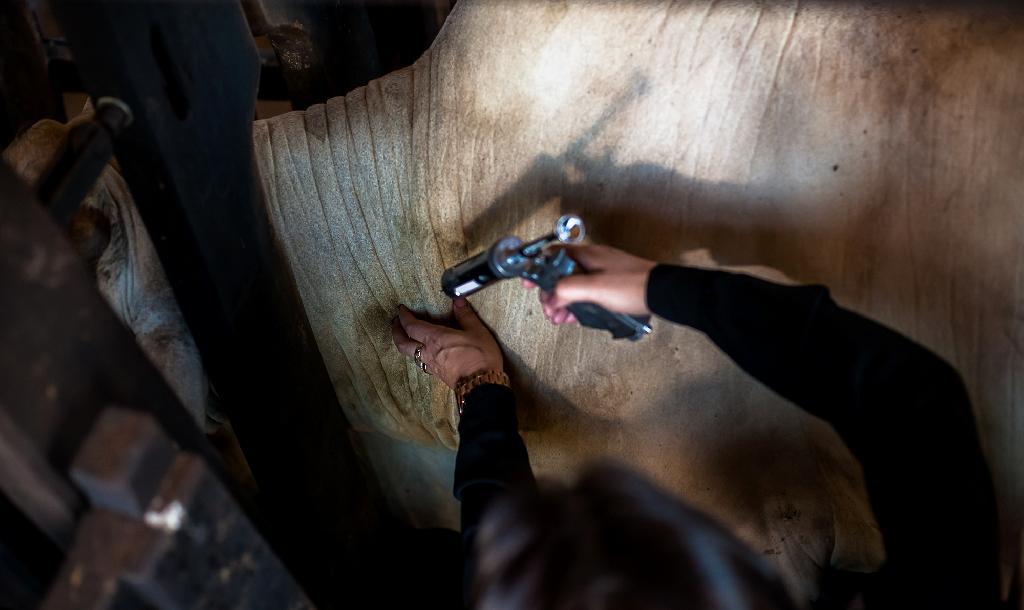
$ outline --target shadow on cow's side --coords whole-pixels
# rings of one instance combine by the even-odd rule
[[[939,307],[922,307],[917,288],[880,292],[878,278],[888,265],[911,266],[913,275],[930,278],[928,286],[948,286],[952,280],[949,268],[926,257],[906,262],[906,244],[886,236],[879,228],[897,220],[892,211],[893,194],[886,191],[886,180],[875,180],[853,195],[834,189],[844,204],[821,211],[789,206],[785,189],[799,189],[801,185],[702,181],[654,163],[619,163],[613,154],[589,154],[586,144],[595,138],[592,129],[560,156],[538,155],[523,174],[466,227],[467,250],[479,252],[556,198],[561,212],[577,212],[586,220],[591,241],[611,245],[654,260],[680,262],[686,252],[705,248],[716,263],[726,266],[759,266],[772,268],[801,283],[823,283],[835,291],[838,299],[868,300],[877,311],[908,313],[919,327],[948,323],[948,314]],[[722,506],[759,508],[768,494],[782,492],[798,506],[801,498],[822,497],[818,472],[786,473],[788,466],[798,464],[797,455],[811,455],[813,465],[821,438],[787,435],[769,426],[752,426],[722,442],[702,445],[716,454],[705,461],[715,466],[705,473],[709,481],[751,481],[750,472],[763,472],[751,487],[715,490]],[[544,441],[586,455],[586,446],[599,447],[624,434],[624,423],[597,418],[575,405],[556,389],[542,384],[536,387],[519,387],[523,431],[543,434]],[[719,398],[720,390],[710,379],[706,388],[683,387],[690,403]],[[993,295],[959,294],[961,308],[979,312],[979,302]],[[522,358],[508,354],[514,380],[526,378]],[[575,434],[559,424],[586,419],[586,435]],[[841,169],[823,161],[821,170],[824,178]],[[765,399],[764,409],[779,409],[778,400]],[[931,235],[937,248],[949,237]],[[705,421],[703,433],[715,434],[714,426]],[[657,418],[666,414],[652,411],[644,417]],[[756,400],[736,412],[747,413]]]
[[[858,185],[861,190],[851,193],[827,186],[828,175],[842,170],[830,161],[821,161],[823,191],[830,196],[819,211],[791,205],[792,194],[802,186],[784,177],[769,183],[708,182],[684,175],[673,169],[651,163],[619,164],[613,154],[587,154],[586,148],[596,135],[593,128],[558,156],[539,155],[515,183],[493,200],[465,229],[467,250],[477,252],[512,231],[512,227],[556,199],[561,213],[579,213],[586,222],[590,242],[614,246],[653,260],[680,263],[686,253],[703,248],[719,266],[767,266],[800,283],[821,283],[831,288],[842,305],[844,298],[867,299],[880,311],[913,313],[916,329],[949,323],[944,312],[922,306],[917,286],[880,293],[877,278],[902,268],[915,277],[928,278],[923,288],[951,285],[951,271],[929,256],[920,256],[909,262],[906,241],[887,236],[883,230],[907,219],[894,209],[903,206],[881,179]],[[966,292],[957,295],[960,308],[972,311],[990,295]],[[951,235],[930,235],[935,249],[951,246]]]

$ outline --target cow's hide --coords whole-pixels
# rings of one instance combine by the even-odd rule
[[[340,402],[357,429],[387,498],[414,524],[457,526],[457,507],[450,491],[456,417],[450,393],[395,352],[387,329],[398,302],[441,317],[449,304],[439,291],[440,271],[508,233],[529,237],[547,232],[561,211],[584,215],[594,239],[666,261],[753,267],[759,275],[828,284],[839,302],[903,331],[953,361],[968,383],[997,485],[1009,560],[1017,548],[1022,502],[1024,443],[1015,404],[1020,404],[1022,243],[1024,224],[1024,30],[1020,13],[911,6],[859,8],[856,4],[773,5],[631,2],[461,2],[434,45],[417,63],[323,106],[255,123],[254,139],[271,221],[287,255]],[[586,460],[607,456],[633,465],[722,520],[778,565],[799,597],[814,598],[824,566],[865,570],[878,565],[884,554],[855,463],[830,429],[752,381],[696,332],[658,322],[653,336],[638,344],[611,342],[605,333],[544,323],[534,296],[507,282],[471,299],[501,340],[520,399],[521,424],[536,472],[566,479]],[[120,175],[109,167],[77,217],[71,236],[96,269],[101,290],[199,421],[207,386],[192,343]],[[35,181],[67,128],[44,121],[21,137],[3,156],[27,179]]]
[[[272,221],[288,255],[313,329],[346,413],[366,434],[378,468],[405,489],[389,490],[398,505],[453,525],[454,506],[440,494],[450,454],[409,444],[456,447],[456,418],[450,393],[392,348],[388,325],[399,303],[441,317],[449,305],[438,289],[441,271],[507,233],[527,238],[547,232],[561,211],[582,213],[594,239],[652,258],[678,262],[699,247],[723,265],[765,265],[801,282],[826,283],[840,303],[899,329],[954,362],[970,386],[1009,530],[1017,532],[1021,510],[1021,429],[1013,405],[1020,402],[1022,242],[1024,221],[1024,30],[1019,13],[851,3],[481,2],[461,1],[431,49],[413,65],[321,106],[256,123],[254,139]],[[866,503],[858,470],[831,430],[751,380],[698,333],[663,322],[640,344],[611,342],[605,333],[572,327],[553,328],[542,319],[534,296],[508,281],[471,299],[501,340],[521,399],[521,423],[534,468],[541,475],[567,477],[584,461],[608,456],[635,466],[724,521],[780,566],[801,598],[813,597],[823,565],[869,570],[883,558],[879,537]]]
[[[128,189],[115,164],[108,164],[75,215],[70,230],[70,236],[77,249],[95,272],[97,287],[114,312],[133,334],[143,351],[156,367],[199,426],[206,428],[213,423],[207,419],[207,381],[198,350],[181,314],[168,281]],[[68,125],[49,120],[40,121],[20,135],[3,152],[3,158],[22,179],[34,186],[52,162],[70,128],[91,117],[91,106]]]

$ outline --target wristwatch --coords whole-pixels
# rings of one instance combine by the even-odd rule
[[[462,417],[466,398],[472,390],[481,385],[488,384],[495,384],[510,387],[510,382],[507,374],[502,371],[494,370],[485,370],[463,378],[458,381],[455,388],[455,395],[458,414]]]

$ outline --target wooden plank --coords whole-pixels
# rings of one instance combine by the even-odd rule
[[[280,67],[294,109],[302,110],[315,103],[322,103],[331,97],[341,95],[382,75],[374,33],[366,8],[360,3],[338,1],[330,2],[309,2],[301,0],[244,0],[242,4],[254,35],[267,37],[277,55]]]
[[[135,121],[116,142],[116,155],[204,361],[210,380],[232,421],[261,491],[260,507],[271,523],[267,537],[318,603],[327,605],[340,580],[349,580],[378,521],[377,498],[349,441],[348,428],[299,301],[293,279],[271,235],[253,165],[251,128],[259,63],[241,8],[232,3],[210,3],[197,13],[189,3],[62,1],[54,7],[92,97],[115,96],[133,108]]]
[[[2,570],[0,603],[12,599],[11,607],[26,607],[21,602],[40,594],[60,565],[62,549],[68,548],[83,504],[65,476],[68,464],[104,404],[113,403],[145,405],[179,445],[206,457],[217,469],[217,461],[199,429],[96,290],[94,280],[56,224],[5,163],[0,163],[0,482],[0,562]]]
[[[0,489],[54,544],[66,549],[70,544],[76,521],[75,512],[81,508],[81,503],[72,487],[53,469],[33,443],[4,411],[0,411]]]
[[[176,451],[150,415],[118,408],[105,409],[74,461],[72,473],[95,508],[81,522],[75,544],[42,607],[46,609],[147,607],[164,609],[191,608],[312,608],[310,602],[225,488],[197,455]]]
[[[206,440],[128,332],[95,289],[94,280],[62,232],[5,163],[0,163],[0,346],[0,410],[57,473],[64,473],[98,413],[107,404],[141,405],[155,415],[163,428],[182,446],[212,459],[214,455]]]
[[[0,149],[4,148],[18,131],[43,118],[64,119],[63,108],[59,97],[51,85],[48,75],[45,55],[32,13],[25,0],[6,0],[0,4]]]

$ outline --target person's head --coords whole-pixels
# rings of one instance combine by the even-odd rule
[[[727,610],[791,610],[795,608],[778,576],[759,556],[706,515],[682,503],[647,480],[623,468],[606,465],[590,468],[573,487],[542,483],[537,493],[510,494],[490,507],[482,523],[477,540],[477,571],[474,583],[474,607],[480,610],[533,609],[543,610],[656,609]]]

